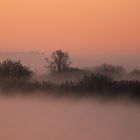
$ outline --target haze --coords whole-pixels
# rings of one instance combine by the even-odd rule
[[[132,139],[136,140],[140,140],[139,128],[140,130],[140,120],[139,122],[140,114],[139,105],[130,103],[125,101],[104,102],[98,101],[94,99],[82,99],[78,100],[66,99],[53,99],[45,98],[43,99],[39,97],[38,98],[32,97],[18,97],[4,98],[0,97],[0,115],[1,113],[0,122],[0,139],[5,140],[39,140],[37,139],[46,140],[46,139],[53,140],[86,140],[84,139],[91,140],[102,140],[100,139],[109,140],[132,140]]]

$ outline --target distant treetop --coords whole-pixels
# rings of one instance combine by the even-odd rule
[[[47,58],[45,58],[46,62],[47,62],[47,66],[45,66],[48,70],[50,73],[63,72],[66,70],[70,69],[71,62],[69,54],[66,52],[61,51],[63,50],[57,50],[53,52],[52,53],[50,60]]]

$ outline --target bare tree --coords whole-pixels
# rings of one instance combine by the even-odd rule
[[[70,69],[70,67],[71,63],[69,54],[66,52],[61,51],[63,50],[57,50],[53,52],[52,53],[50,61],[48,58],[45,58],[46,62],[47,62],[47,66],[45,66],[49,71],[51,73],[60,72]]]

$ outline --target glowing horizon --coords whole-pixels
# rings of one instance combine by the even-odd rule
[[[107,56],[109,55],[113,57],[115,55],[129,55],[138,56],[140,51],[140,11],[139,4],[140,6],[140,1],[134,0],[120,0],[116,1],[108,0],[71,0],[66,1],[62,0],[52,0],[48,1],[44,0],[19,0],[2,0],[0,7],[0,20],[1,18],[0,27],[0,51],[34,51],[49,52],[57,49],[61,49],[81,56],[86,55],[85,58],[89,55],[99,54],[99,56]]]

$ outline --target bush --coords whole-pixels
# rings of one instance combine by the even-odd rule
[[[33,73],[30,69],[29,67],[25,66],[22,65],[20,61],[12,61],[11,59],[7,59],[9,60],[6,60],[1,63],[0,64],[0,77],[3,78],[8,78],[8,79],[10,78],[15,79],[13,78],[18,79],[27,79],[31,78],[31,77]]]
[[[126,73],[125,69],[121,66],[115,66],[107,64],[103,64],[103,65],[98,66],[94,68],[94,73],[98,74],[105,75],[112,77],[116,79],[117,78],[122,78],[122,75],[123,77]]]

